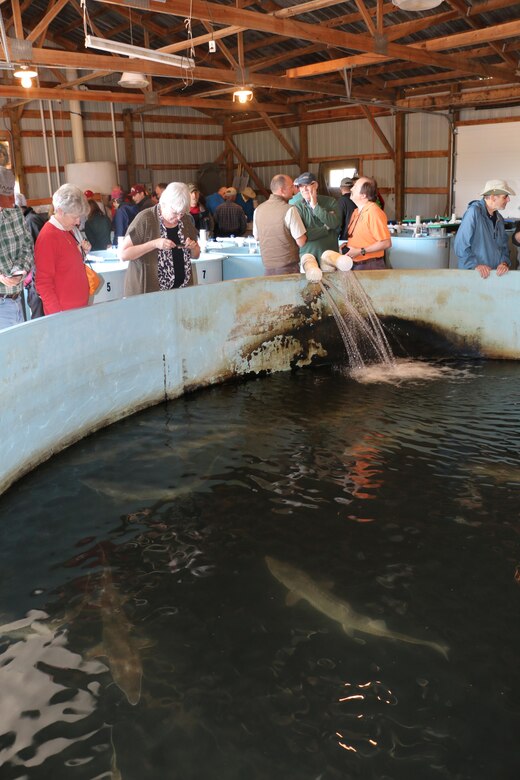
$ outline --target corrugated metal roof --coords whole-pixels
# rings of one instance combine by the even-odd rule
[[[425,12],[407,12],[385,2],[382,33],[401,46],[417,45],[435,39],[447,38],[474,30],[477,41],[448,48],[441,43],[431,55],[432,63],[392,59],[367,65],[356,65],[352,70],[352,89],[361,101],[366,93],[372,93],[378,101],[395,103],[410,91],[412,96],[420,86],[429,88],[434,95],[445,83],[442,75],[458,61],[466,66],[456,77],[459,86],[485,74],[485,68],[492,64],[501,66],[514,83],[510,96],[500,101],[514,105],[520,101],[520,82],[511,63],[518,62],[520,47],[520,28],[511,28],[510,34],[493,42],[493,27],[518,22],[518,4],[511,0],[482,0],[462,7],[459,13],[446,3]],[[288,91],[285,84],[272,82],[273,76],[284,78],[287,69],[318,65],[343,57],[358,56],[364,49],[332,39],[318,42],[294,29],[286,36],[257,29],[253,26],[242,33],[245,77],[256,84],[258,89],[265,73],[263,101],[279,103],[296,94],[306,94],[308,81],[300,76],[292,82],[297,89]],[[146,2],[133,9],[122,1],[122,6],[92,2],[88,3],[87,31],[111,40],[157,49],[188,39],[184,16],[146,11]],[[341,32],[375,41],[381,51],[385,51],[385,41],[373,33],[377,27],[377,0],[366,0],[364,5],[372,21],[368,25],[354,2],[343,2],[319,7],[295,0],[270,0],[269,4],[252,1],[246,9],[255,13],[257,19],[271,11],[295,10],[284,20],[288,24],[300,22],[320,32]],[[196,99],[199,93],[223,87],[217,77],[217,71],[239,81],[242,75],[219,50],[222,44],[238,63],[240,50],[236,34],[217,41],[217,54],[209,54],[206,42],[195,49],[195,67],[215,72],[215,78],[198,76],[182,90],[182,96]],[[44,48],[59,47],[76,52],[85,52],[83,21],[76,5],[69,1],[50,22]],[[312,76],[308,91],[314,93],[318,87],[325,99],[335,101],[343,84],[342,65],[338,65],[329,73]],[[23,22],[26,33],[37,25],[49,10],[48,0],[33,0],[28,8],[23,10]],[[124,92],[116,85],[120,74],[109,74],[91,83],[110,88],[116,102],[124,102]],[[190,22],[194,38],[207,33],[207,27],[217,33],[226,21],[203,23],[194,17]],[[236,6],[234,0],[222,0],[218,3],[206,3],[208,9],[228,6],[231,25]],[[56,84],[56,74],[41,67],[40,83]],[[154,76],[153,89],[164,89],[172,78]],[[11,36],[6,5],[0,7]],[[476,60],[474,72],[466,72],[471,58]],[[396,31],[403,25],[403,35],[396,38]],[[406,82],[393,86],[395,79]],[[279,22],[280,34],[286,28]],[[220,108],[215,107],[218,116],[222,116]],[[68,64],[64,55],[63,67]]]

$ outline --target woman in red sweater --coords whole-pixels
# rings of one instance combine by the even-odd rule
[[[45,315],[67,310],[87,306],[89,299],[89,286],[84,265],[83,253],[90,251],[90,244],[82,238],[78,228],[81,217],[88,214],[88,203],[82,191],[74,185],[64,184],[53,195],[54,214],[43,227],[36,241],[34,250],[36,273],[36,288],[43,302]]]

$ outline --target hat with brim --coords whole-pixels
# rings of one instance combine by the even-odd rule
[[[497,195],[502,194],[512,196],[516,195],[515,191],[509,186],[505,180],[500,180],[496,179],[487,181],[483,189],[480,193],[481,196],[492,195]]]
[[[318,181],[317,177],[313,173],[309,172],[304,172],[297,177],[294,181],[294,185],[299,187],[305,185],[309,185]]]
[[[255,199],[256,197],[256,193],[252,188],[248,186],[248,187],[244,188],[241,193],[243,197],[250,199]]]

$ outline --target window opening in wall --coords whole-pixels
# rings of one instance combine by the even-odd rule
[[[338,196],[340,191],[340,183],[343,178],[356,178],[359,174],[359,160],[355,158],[348,158],[344,159],[340,159],[329,162],[321,163],[319,167],[319,177],[320,181],[331,195]]]
[[[345,168],[335,168],[330,170],[329,175],[329,180],[328,184],[329,188],[339,188],[341,180],[346,177],[350,178],[354,178],[357,174],[357,169],[354,167],[347,167]]]

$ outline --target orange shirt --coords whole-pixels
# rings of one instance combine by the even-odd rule
[[[376,242],[391,238],[388,227],[386,214],[382,210],[375,202],[369,202],[362,208],[361,213],[357,207],[353,213],[350,220],[348,230],[348,246],[352,248],[359,249],[369,246]],[[367,252],[365,256],[359,259],[365,260],[384,256],[384,249],[377,252]]]

